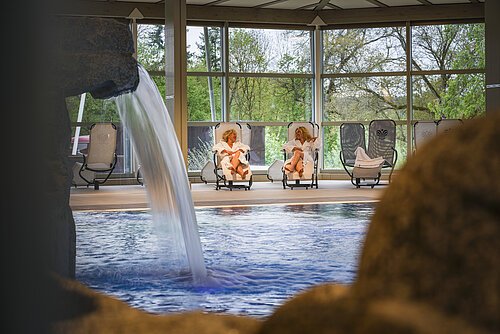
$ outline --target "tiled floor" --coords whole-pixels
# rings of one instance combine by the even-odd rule
[[[213,184],[192,183],[192,197],[195,206],[226,206],[275,204],[286,203],[291,204],[341,202],[371,202],[379,200],[387,186],[381,185],[374,188],[364,187],[357,189],[348,181],[328,180],[320,180],[318,189],[307,189],[302,188],[284,189],[281,183],[261,182],[254,182],[250,191],[236,189],[232,191],[225,189],[216,191]],[[109,186],[103,185],[97,191],[92,188],[80,187],[78,189],[72,188],[70,198],[70,205],[73,210],[110,210],[133,209],[145,209],[149,208],[146,191],[146,187],[138,185],[121,185]]]

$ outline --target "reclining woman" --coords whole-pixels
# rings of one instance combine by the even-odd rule
[[[240,175],[242,179],[245,179],[249,171],[248,169],[249,163],[246,158],[245,154],[250,150],[249,146],[244,144],[237,139],[237,132],[233,129],[229,129],[223,133],[222,138],[219,143],[215,144],[211,150],[216,151],[221,159],[221,165],[230,170],[233,175],[236,173]]]
[[[319,142],[316,137],[312,137],[307,128],[300,126],[295,130],[295,138],[284,145],[283,148],[288,153],[293,153],[293,156],[285,161],[284,166],[285,170],[290,173],[297,171],[300,177],[302,177],[304,170],[304,166],[309,163],[314,163],[314,151],[319,148]]]

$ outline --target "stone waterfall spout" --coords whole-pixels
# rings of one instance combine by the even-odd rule
[[[137,87],[139,80],[137,65],[137,61],[133,58],[134,46],[131,32],[126,21],[119,21],[114,19],[67,17],[60,19],[60,24],[65,28],[61,30],[60,77],[60,83],[65,95],[70,96],[76,95],[86,92],[90,92],[94,98],[103,99],[120,95],[127,92],[134,91]]]
[[[69,96],[90,92],[94,98],[108,98],[135,90],[139,81],[137,62],[134,58],[133,38],[127,22],[114,19],[75,17],[58,17],[54,25],[55,36],[50,37],[55,41],[54,48],[50,50],[52,68],[49,72],[52,77],[52,86],[48,103],[52,106],[44,117],[47,136],[45,145],[47,152],[45,156],[47,169],[45,207],[48,213],[48,233],[45,242],[48,248],[47,265],[49,270],[64,277],[75,278],[76,237],[75,225],[69,203],[72,170],[68,162],[69,148],[65,143],[70,143],[70,121],[64,98]]]

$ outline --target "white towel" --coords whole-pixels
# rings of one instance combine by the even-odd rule
[[[358,147],[355,151],[356,158],[355,161],[354,165],[355,167],[366,168],[376,168],[381,166],[384,162],[384,158],[380,157],[374,158],[370,158],[362,147]]]

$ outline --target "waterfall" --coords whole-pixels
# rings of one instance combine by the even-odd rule
[[[165,227],[172,236],[171,240],[179,258],[187,258],[187,262],[195,283],[203,283],[207,277],[207,272],[204,261],[200,239],[184,160],[176,134],[168,112],[156,85],[144,68],[139,65],[139,85],[134,92],[123,94],[115,98],[121,120],[130,135],[133,146],[141,166],[141,173],[144,178],[154,223],[159,226]]]

